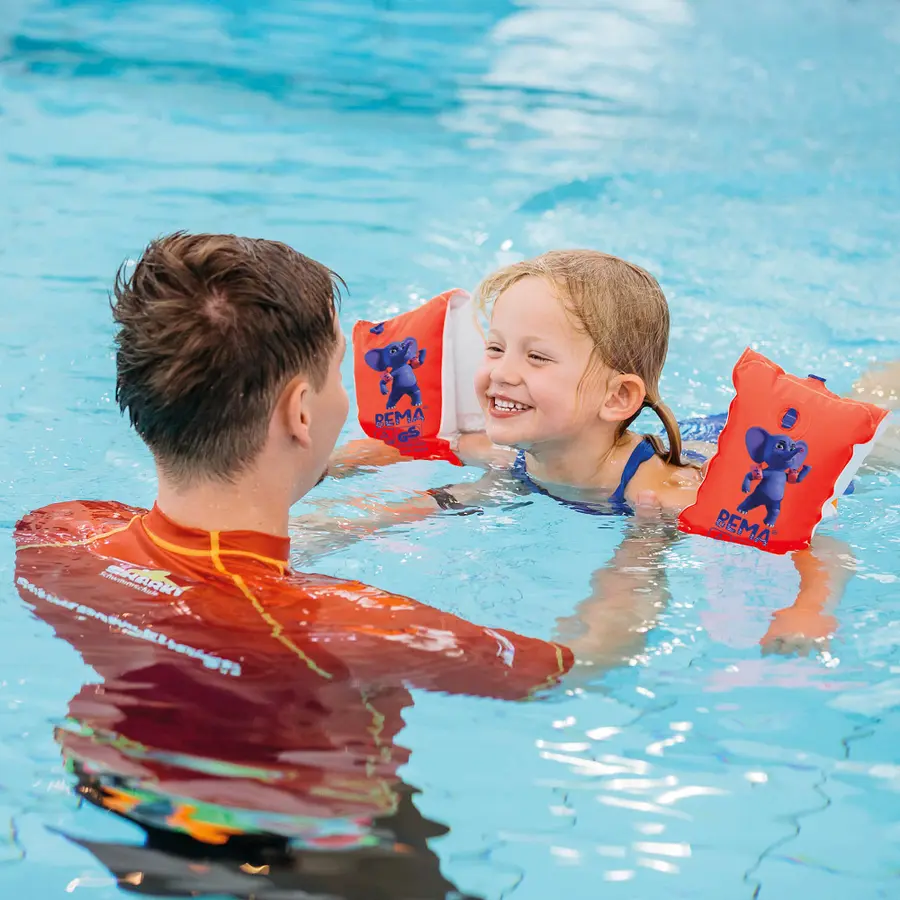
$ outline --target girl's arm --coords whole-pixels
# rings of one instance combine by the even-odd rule
[[[856,568],[856,560],[848,544],[838,539],[823,535],[817,535],[808,549],[793,554],[793,562],[800,578],[798,594],[793,605],[775,613],[767,633],[761,642],[764,653],[794,654],[809,655],[810,651],[827,649],[829,639],[837,629],[837,618],[832,614],[839,603]]]
[[[515,457],[515,450],[494,445],[483,432],[460,434],[453,449],[464,464],[489,470],[484,477],[475,482],[462,483],[424,492],[416,492],[406,500],[385,503],[371,495],[361,495],[352,500],[344,501],[360,509],[365,515],[350,518],[337,516],[330,512],[313,513],[292,517],[290,524],[293,552],[300,562],[339,550],[376,532],[399,525],[417,522],[445,511],[458,514],[477,513],[482,506],[501,504],[510,500],[508,493],[501,490],[494,470],[509,468]],[[410,460],[392,447],[373,439],[366,438],[349,442],[332,453],[329,474],[337,478],[349,477],[379,467]]]
[[[576,667],[566,680],[589,681],[622,664],[644,650],[648,634],[667,605],[670,597],[666,576],[665,552],[679,538],[670,525],[637,521],[630,522],[624,538],[606,565],[594,572],[591,581],[591,592],[577,607],[573,614],[557,620],[557,631],[553,640],[568,646],[575,653]]]
[[[678,541],[687,539],[662,523],[636,520],[632,521],[622,542],[608,563],[592,575],[590,595],[580,603],[573,614],[559,619],[554,640],[567,645],[575,654],[576,666],[565,682],[589,682],[611,669],[622,665],[645,649],[647,636],[666,607],[670,596],[666,576],[666,551]],[[837,621],[833,614],[855,569],[855,558],[845,542],[819,534],[810,549],[793,554],[793,561],[800,578],[798,593],[793,605],[774,614],[771,626],[761,642],[763,654],[808,655],[811,650],[827,649],[829,638],[837,628]]]
[[[328,475],[338,479],[353,476],[372,468],[381,467],[410,460],[393,447],[373,439],[364,438],[347,442],[334,450],[329,460]]]
[[[328,474],[334,478],[347,478],[375,468],[411,461],[412,457],[404,456],[395,448],[375,439],[365,438],[347,442],[334,451],[330,459]],[[515,457],[515,451],[494,445],[484,432],[460,434],[453,448],[460,460],[466,465],[484,468],[508,466]]]
[[[476,514],[485,506],[501,504],[510,500],[508,493],[498,490],[496,474],[488,472],[477,481],[458,484],[421,492],[415,492],[404,500],[384,502],[371,495],[362,495],[342,502],[362,510],[363,516],[342,517],[330,512],[313,513],[292,517],[290,521],[292,552],[306,559],[337,551],[376,532],[399,525],[415,523],[442,513]]]

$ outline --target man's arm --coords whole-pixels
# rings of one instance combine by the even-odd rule
[[[409,597],[394,594],[366,584],[318,576],[295,576],[299,587],[321,610],[312,633],[328,634],[327,652],[347,676],[362,684],[403,685],[410,688],[513,700],[529,698],[535,691],[554,685],[572,665],[572,651],[557,643],[479,625]],[[298,630],[290,612],[291,620],[283,623],[295,644],[302,646],[310,633],[308,626]],[[315,642],[311,645],[317,650],[322,646]]]

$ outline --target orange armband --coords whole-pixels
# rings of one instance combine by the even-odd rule
[[[484,341],[476,320],[470,296],[463,290],[451,290],[435,297],[418,308],[383,322],[358,321],[353,328],[354,373],[360,426],[367,435],[394,447],[404,456],[443,460],[462,465],[451,447],[459,433],[484,430],[484,417],[474,389],[474,373],[483,352]]]
[[[736,395],[731,404],[726,423],[695,503],[679,515],[679,530],[752,546],[779,554],[808,547],[815,530],[822,518],[836,513],[837,499],[844,493],[886,423],[888,412],[873,405],[837,396],[825,387],[824,379],[814,375],[803,378],[791,375],[760,354],[747,348],[732,372]]]

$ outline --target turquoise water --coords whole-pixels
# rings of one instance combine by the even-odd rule
[[[657,273],[672,303],[674,336],[662,394],[681,417],[726,408],[732,362],[749,343],[797,373],[820,372],[841,392],[873,361],[900,358],[898,313],[900,5],[892,0],[763,0],[751,5],[679,0],[544,2],[149,2],[6,0],[0,28],[0,353],[0,500],[0,897],[120,897],[105,867],[59,832],[132,843],[139,831],[75,799],[51,730],[91,671],[24,608],[12,585],[11,527],[30,508],[60,499],[96,496],[147,505],[155,490],[150,459],[114,410],[110,315],[105,297],[117,265],[154,235],[176,229],[231,231],[282,239],[340,271],[351,287],[342,322],[382,317],[452,285],[471,286],[496,264],[556,246],[589,245],[628,257]],[[773,611],[792,604],[797,586],[790,562],[702,540],[681,540],[666,555],[667,605],[634,661],[590,688],[523,705],[419,694],[399,740],[412,754],[401,775],[417,788],[420,811],[451,829],[433,844],[447,877],[463,891],[491,898],[841,898],[868,900],[900,896],[900,655],[900,479],[886,469],[867,474],[827,533],[849,545],[859,564],[838,612],[839,631],[827,654],[808,659],[763,655],[759,645]],[[594,520],[537,497],[532,506],[399,528],[320,560],[318,569],[398,590],[480,621],[543,637],[588,594],[592,573],[609,563],[628,523]],[[414,463],[323,490],[330,497],[432,486],[460,477],[452,467]]]

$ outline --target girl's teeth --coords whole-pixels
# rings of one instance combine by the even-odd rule
[[[498,409],[506,411],[523,411],[529,408],[525,405],[511,401],[503,400],[498,398],[494,398],[494,404]]]

